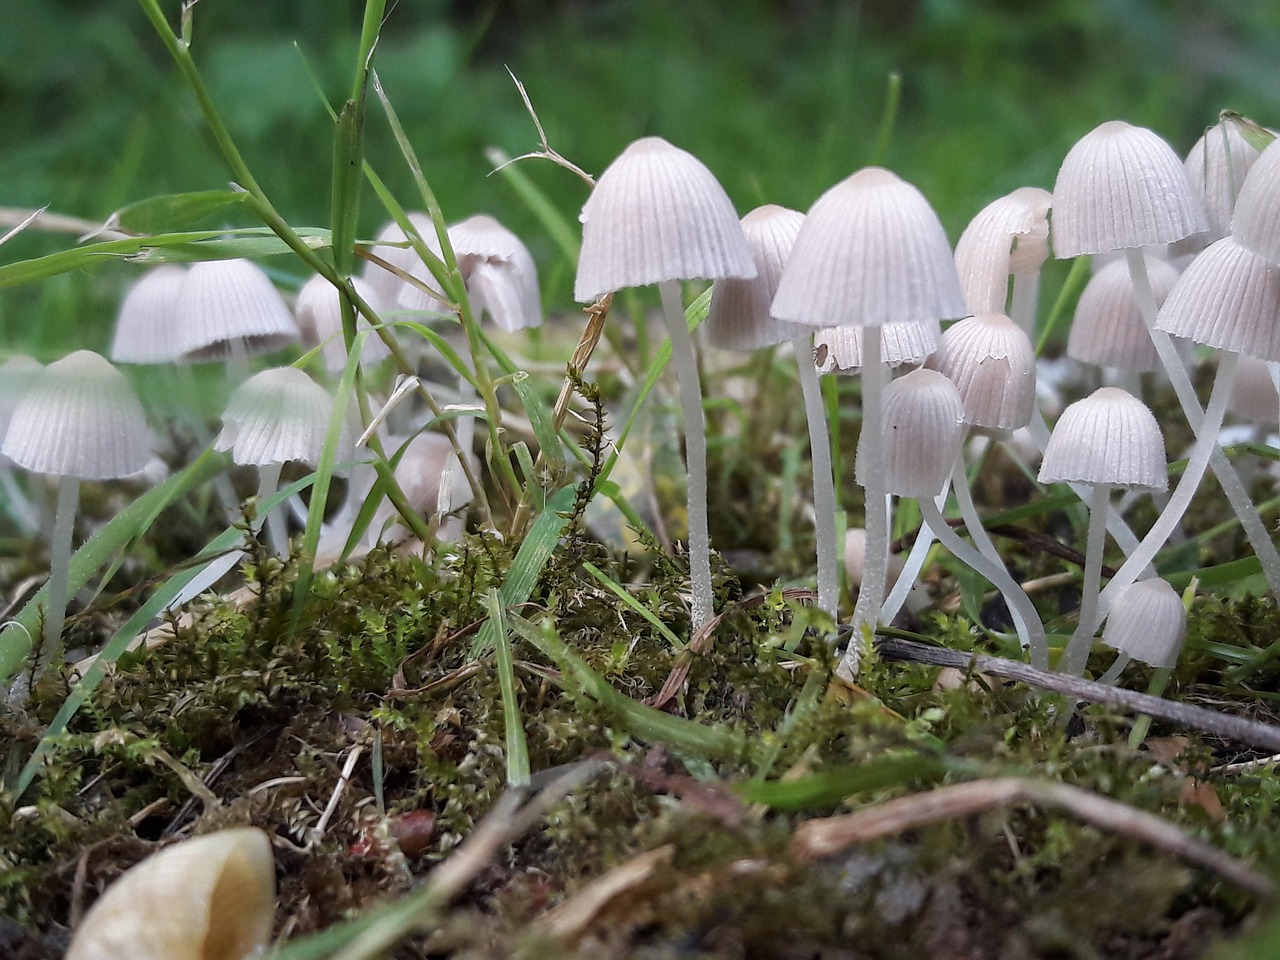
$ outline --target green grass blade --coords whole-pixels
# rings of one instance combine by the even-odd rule
[[[248,196],[243,191],[223,190],[210,190],[152,197],[126,206],[116,211],[109,220],[128,232],[147,234],[167,233],[183,229],[213,214],[244,203]]]
[[[1076,258],[1053,304],[1036,344],[1036,356],[1042,356],[1045,348],[1057,326],[1066,314],[1068,305],[1076,298],[1087,282],[1090,275],[1090,258],[1083,256]]]
[[[617,597],[630,609],[637,613],[648,622],[678,651],[683,650],[686,644],[650,610],[643,605],[624,588],[590,562],[584,561],[581,566],[602,585]]]
[[[508,381],[516,392],[528,416],[546,467],[554,481],[563,474],[566,464],[564,453],[559,436],[555,429],[551,410],[534,387],[527,372],[518,370]]]
[[[775,809],[802,810],[833,805],[856,793],[898,786],[914,780],[939,776],[945,769],[941,760],[924,755],[912,754],[887,756],[860,766],[826,771],[791,780],[752,781],[738,786],[736,790],[745,802],[764,804]]]
[[[521,787],[530,785],[531,774],[527,743],[515,688],[514,665],[505,609],[498,589],[491,589],[485,601],[491,621],[494,625],[493,635],[495,643],[496,663],[501,694],[504,722],[506,751],[507,781],[509,787]]]
[[[497,167],[494,174],[507,182],[539,221],[571,266],[576,268],[580,246],[579,231],[550,200],[547,196],[519,167],[518,163],[511,162],[511,157],[498,148],[489,148],[486,152],[486,158]]]

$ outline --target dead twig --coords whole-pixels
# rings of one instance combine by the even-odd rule
[[[631,894],[650,881],[657,871],[671,863],[675,852],[675,844],[667,844],[643,853],[614,868],[575,891],[573,895],[539,918],[537,924],[548,936],[565,943],[574,943],[582,937],[599,915],[622,896]]]
[[[1249,719],[1055,672],[1040,670],[1019,661],[947,649],[883,634],[877,637],[875,648],[881,658],[951,667],[1003,677],[1075,698],[1150,716],[1187,728],[1194,729],[1247,745],[1280,752],[1280,726],[1260,723]]]
[[[1238,859],[1189,836],[1174,825],[1155,815],[1071,785],[1014,777],[965,782],[880,803],[851,814],[807,821],[798,827],[792,837],[791,852],[800,861],[811,861],[835,855],[854,845],[891,836],[920,827],[1003,808],[1020,803],[1060,809],[1095,827],[1143,842],[1213,872],[1262,898],[1272,898],[1277,894],[1273,882]]]

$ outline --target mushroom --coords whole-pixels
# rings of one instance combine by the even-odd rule
[[[1162,670],[1168,670],[1174,666],[1185,640],[1187,624],[1187,611],[1182,599],[1168,582],[1157,576],[1129,584],[1117,595],[1107,620],[1102,637],[1104,643],[1117,650],[1119,655],[1110,669],[1098,679],[1105,683],[1114,683],[1131,658]]]
[[[1048,215],[1052,199],[1048,191],[1034,187],[1023,187],[991,202],[972,219],[956,244],[955,262],[968,309],[973,314],[1005,313],[1011,275],[1013,279],[1012,306],[1008,308],[1015,323],[1030,335],[1034,325],[1040,270],[1048,254]]]
[[[688,483],[689,551],[693,594],[692,625],[695,633],[711,619],[714,611],[708,530],[705,423],[696,358],[681,297],[679,281],[691,279],[752,278],[757,270],[732,203],[712,173],[691,154],[658,137],[647,137],[630,144],[602,173],[582,209],[583,239],[575,283],[575,300],[586,303],[626,287],[658,284],[678,379],[685,430]]]

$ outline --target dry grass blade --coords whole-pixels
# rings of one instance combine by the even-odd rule
[[[636,856],[583,886],[568,899],[540,917],[539,924],[548,935],[562,942],[573,943],[582,937],[599,916],[622,896],[632,894],[649,882],[657,871],[672,862],[675,850],[674,844],[667,844]]]
[[[791,852],[800,861],[810,861],[831,856],[860,843],[897,835],[907,830],[1025,803],[1064,810],[1097,828],[1139,840],[1213,872],[1260,897],[1271,898],[1277,894],[1273,882],[1234,857],[1189,836],[1163,818],[1102,796],[1064,784],[1009,777],[966,782],[888,801],[851,814],[808,821],[798,827],[792,837]]]

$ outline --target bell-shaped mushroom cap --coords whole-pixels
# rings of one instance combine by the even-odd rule
[[[295,306],[295,318],[304,345],[309,349],[322,344],[322,356],[326,369],[333,374],[345,369],[347,354],[342,327],[341,304],[337,289],[321,275],[315,275],[300,289]],[[378,363],[390,356],[390,349],[376,333],[371,333],[365,337],[361,354],[361,363],[367,367]],[[362,278],[352,278],[358,294],[376,310],[380,307],[376,292],[369,282]],[[357,314],[357,330],[371,330],[370,326],[363,314]]]
[[[1069,151],[1060,168],[1053,192],[1052,240],[1056,257],[1065,258],[1176,241],[1208,229],[1209,223],[1201,197],[1190,186],[1180,159],[1166,141],[1150,130],[1119,121],[1107,121],[1080,139]]]
[[[76,930],[65,960],[179,960],[247,960],[264,954],[269,943],[275,910],[275,868],[270,838],[260,829],[243,827],[222,830],[178,842],[151,856],[129,869],[94,903]]]
[[[114,479],[135,475],[147,467],[151,457],[151,438],[141,403],[127,379],[99,354],[81,350],[47,366],[33,378],[13,410],[0,452],[25,469],[44,474],[94,480]]]
[[[949,379],[938,371],[917,369],[889,383],[883,395],[886,489],[888,493],[908,497],[933,497],[939,494],[959,457],[965,433],[964,408],[959,392]],[[865,468],[863,462],[864,446],[860,437],[856,466],[857,481],[862,484]]]
[[[1269,361],[1280,361],[1280,268],[1246,249],[1229,236],[1212,244],[1196,257],[1174,286],[1159,313],[1156,325],[1158,329],[1196,342]]]
[[[1073,359],[1103,367],[1142,372],[1158,369],[1159,359],[1135,298],[1132,280],[1125,260],[1119,259],[1108,263],[1090,278],[1078,301],[1069,335],[1066,353]],[[1163,260],[1147,256],[1145,262],[1155,303],[1160,307],[1178,280],[1178,271]]]
[[[153,364],[174,362],[182,353],[178,339],[180,325],[177,310],[178,294],[187,272],[185,268],[172,264],[165,264],[150,270],[132,284],[125,296],[118,311],[109,356],[114,363]]]
[[[944,331],[938,352],[926,364],[940,371],[956,385],[963,402],[965,420],[976,428],[1003,433],[1026,426],[1031,420],[1036,397],[1036,360],[1034,348],[1025,332],[1003,313],[992,313],[961,320]]]
[[[600,176],[580,215],[584,231],[573,297],[580,302],[590,302],[616,290],[681,279],[752,278],[756,270],[734,207],[714,175],[693,155],[658,137],[646,137],[630,144]]]
[[[4,440],[11,417],[22,396],[44,367],[36,359],[23,355],[15,355],[0,363],[0,444]],[[0,469],[10,467],[10,460],[0,451]]]
[[[966,314],[952,253],[940,221],[921,192],[888,170],[874,167],[861,169],[825,192],[811,207],[795,243],[772,306],[772,314],[781,320],[821,327],[929,323]]]
[[[955,262],[967,308],[973,314],[1003,313],[1007,298],[1009,277],[1013,274],[1028,274],[1037,272],[1048,256],[1049,212],[1053,196],[1042,188],[1024,187],[991,202],[973,218],[955,246]]]
[[[1237,123],[1231,119],[1225,119],[1207,130],[1190,150],[1184,162],[1185,171],[1193,189],[1204,198],[1210,226],[1203,238],[1205,244],[1226,236],[1230,230],[1234,205],[1246,175],[1259,155],[1259,151],[1244,138]]]
[[[770,203],[754,209],[742,218],[741,225],[757,269],[756,277],[749,279],[721,278],[714,283],[710,305],[704,328],[708,342],[717,347],[734,350],[753,350],[782,343],[811,333],[810,327],[776,321],[770,314],[770,307],[792,246],[804,220],[804,214]]]
[[[1237,199],[1231,223],[1231,234],[1241,246],[1273,263],[1280,263],[1280,149],[1278,140],[1268,145],[1260,154],[1245,177]]]
[[[1160,578],[1154,577],[1134,582],[1122,589],[1113,602],[1102,636],[1103,642],[1134,659],[1158,668],[1174,667],[1186,637],[1187,613],[1182,600],[1172,586]]]
[[[940,333],[936,320],[917,323],[897,323],[880,327],[880,358],[882,363],[893,366],[918,364],[937,350]],[[814,335],[815,364],[819,373],[856,373],[862,366],[862,327],[833,327],[817,331]]]
[[[395,469],[395,477],[409,505],[421,514],[428,516],[455,511],[471,501],[472,492],[450,440],[443,434],[427,431],[413,438],[406,447]],[[374,530],[382,529],[388,522],[399,518],[395,509],[388,501],[379,507],[373,523]],[[462,523],[443,526],[436,536],[445,539],[455,539],[462,532]],[[400,540],[406,533],[395,524],[389,539]]]
[[[476,316],[486,311],[500,329],[509,332],[542,325],[542,314],[536,266],[528,249],[517,236],[492,217],[484,214],[471,217],[450,227],[448,234]],[[408,309],[421,310],[438,309],[438,304],[417,288],[406,286],[401,294],[400,304]]]
[[[845,574],[850,584],[855,588],[860,588],[863,581],[866,568],[866,530],[859,527],[848,527],[845,532],[843,555]],[[891,553],[888,562],[888,574],[885,590],[886,597],[903,567],[906,559],[902,553]]]
[[[1280,397],[1265,361],[1245,355],[1240,357],[1231,386],[1231,392],[1228,402],[1228,409],[1239,417],[1258,425],[1276,427],[1280,414]]]
[[[217,450],[231,451],[232,459],[239,464],[260,466],[298,461],[314,466],[320,459],[333,406],[332,396],[302,371],[292,366],[265,370],[248,379],[234,391],[222,416],[223,428],[213,444]],[[339,443],[342,448],[350,446],[345,434]]]
[[[1113,485],[1159,491],[1167,488],[1167,470],[1163,437],[1155,417],[1147,406],[1123,389],[1104,386],[1089,396],[1068,406],[1056,424],[1047,443],[1038,478],[1043,483],[1058,482]]]
[[[375,237],[375,241],[368,251],[387,263],[405,272],[425,277],[429,276],[416,251],[407,244],[408,238],[404,230],[393,220],[384,224]],[[397,275],[370,261],[366,266],[363,277],[371,286],[380,303],[387,307],[398,304],[406,282]],[[407,218],[417,231],[429,250],[440,256],[440,248],[433,221],[427,213],[414,211],[407,214]]]
[[[248,260],[234,259],[196,263],[190,268],[178,293],[176,309],[179,329],[177,343],[180,359],[191,362],[224,360],[240,349],[247,356],[256,356],[274,351],[299,340],[299,331],[285,302],[262,269]]]

